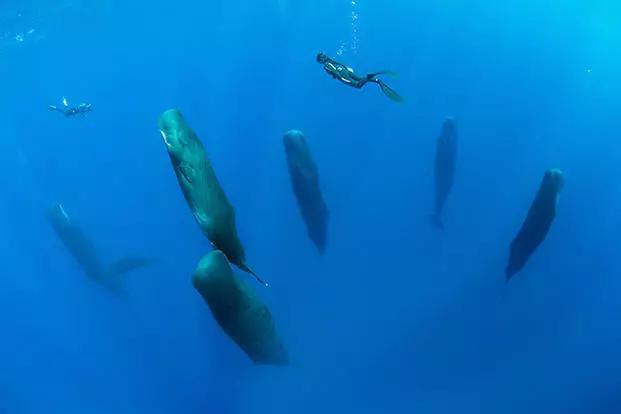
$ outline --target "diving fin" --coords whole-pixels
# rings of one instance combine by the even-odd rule
[[[381,75],[385,75],[393,79],[397,79],[399,78],[399,74],[393,71],[389,70],[385,70],[378,72],[375,74],[376,76]]]
[[[392,100],[399,103],[404,101],[404,98],[399,95],[396,91],[391,88],[382,81],[378,79],[377,82],[380,87],[385,95]]]

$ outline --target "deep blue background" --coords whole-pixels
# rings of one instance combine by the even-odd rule
[[[621,7],[617,1],[410,1],[327,0],[213,1],[80,1],[6,0],[0,6],[0,213],[2,278],[0,284],[0,414],[55,413],[413,413],[621,413],[621,267],[617,261],[621,228],[620,209]],[[186,207],[156,127],[159,114],[170,107],[179,107],[204,142],[226,192],[237,209],[239,229],[252,266],[272,284],[268,290],[255,285],[271,309],[294,362],[289,369],[254,367],[218,328],[189,279],[195,265],[209,247]],[[130,252],[156,257],[155,267],[126,276],[128,297],[116,297],[88,280],[55,236],[45,218],[46,206],[60,201],[94,238],[106,262]],[[321,258],[309,242],[290,187],[280,136],[290,127],[304,130],[312,147],[331,214],[328,252]],[[567,179],[552,232],[521,274],[505,288],[503,271],[509,243],[520,225],[546,168],[562,168]],[[460,133],[458,177],[445,214],[447,232],[439,235],[427,221],[432,206],[434,141],[446,115],[457,117]],[[402,106],[390,102],[372,85],[358,92],[329,79],[313,59],[318,50],[334,55],[342,44],[349,47],[341,58],[362,72],[390,68],[402,76],[389,83],[408,99]],[[94,110],[88,117],[68,119],[45,109],[62,97],[93,102]],[[34,28],[20,43],[14,37]]]

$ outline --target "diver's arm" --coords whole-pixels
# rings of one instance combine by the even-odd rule
[[[350,69],[343,65],[339,66],[335,66],[332,62],[329,62],[324,65],[324,69],[333,77],[338,80],[350,86],[356,86],[358,81],[353,73]]]
[[[354,75],[355,76],[353,69],[339,62],[333,60],[329,60],[325,65],[327,67],[336,72],[343,73],[347,73],[348,76]]]
[[[335,75],[339,75],[340,69],[339,71],[339,66],[336,65],[331,62],[327,62],[324,66],[324,68],[327,72]]]
[[[328,74],[335,78],[339,78],[337,71],[331,66],[327,66],[329,65],[327,63],[323,68]]]
[[[48,109],[52,111],[56,111],[66,115],[66,110],[65,110],[54,105],[48,105]]]
[[[341,64],[341,63],[330,57],[326,57],[326,64],[330,64],[334,66],[345,66]]]

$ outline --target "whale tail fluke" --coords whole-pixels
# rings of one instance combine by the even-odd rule
[[[244,263],[241,264],[237,266],[241,269],[241,270],[250,274],[255,278],[258,282],[266,287],[270,285],[258,275],[250,268]]]
[[[125,257],[113,263],[108,270],[108,274],[112,276],[120,276],[134,270],[141,268],[147,267],[151,265],[152,261],[143,257],[139,257]]]
[[[441,218],[440,214],[436,213],[434,213],[429,216],[430,221],[434,227],[442,231],[444,231],[444,225]]]

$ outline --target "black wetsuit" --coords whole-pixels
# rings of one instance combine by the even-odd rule
[[[358,89],[362,88],[369,81],[377,83],[378,81],[375,77],[379,74],[369,74],[364,77],[361,77],[354,72],[352,68],[350,68],[345,65],[330,58],[328,58],[324,64],[324,70],[334,78],[348,85]]]
[[[353,71],[353,69],[331,58],[324,54],[319,54],[317,58],[318,62],[322,64],[325,71],[332,77],[349,86],[360,89],[368,83],[370,82],[378,84],[386,96],[397,102],[403,101],[403,98],[395,91],[383,82],[378,76],[384,74],[391,74],[391,71],[382,71],[368,74],[364,76],[360,76]]]

